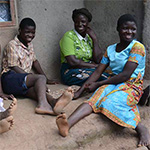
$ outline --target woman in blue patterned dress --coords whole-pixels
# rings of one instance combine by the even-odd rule
[[[138,146],[150,146],[150,136],[148,131],[146,127],[144,127],[141,123],[139,112],[137,104],[143,92],[142,90],[144,71],[145,73],[145,49],[143,45],[135,39],[137,28],[136,22],[132,15],[126,14],[119,18],[117,25],[117,29],[120,38],[120,42],[109,46],[106,51],[103,57],[99,66],[96,70],[86,82],[79,90],[79,96],[84,90],[93,91],[97,89],[90,99],[86,101],[78,107],[67,120],[65,113],[62,114],[57,117],[56,121],[59,131],[62,136],[67,136],[70,128],[80,120],[93,112],[96,113],[102,113],[110,119],[117,124],[121,126],[135,129],[140,139]],[[112,70],[114,76],[102,81],[97,81],[97,80],[103,72],[109,65]]]

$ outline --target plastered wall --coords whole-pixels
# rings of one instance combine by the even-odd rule
[[[143,0],[17,0],[17,5],[18,19],[19,23],[21,19],[25,17],[30,17],[34,19],[37,25],[36,37],[33,41],[35,49],[36,54],[41,64],[43,69],[49,78],[55,78],[60,79],[60,73],[59,75],[60,65],[60,56],[59,41],[65,32],[73,28],[73,23],[71,17],[73,9],[77,8],[86,7],[92,12],[93,16],[93,20],[90,25],[94,29],[97,34],[101,48],[105,50],[108,45],[118,42],[118,34],[116,30],[116,23],[119,16],[125,13],[130,13],[136,16],[138,24],[138,39],[142,41],[143,18],[144,14],[143,7]],[[0,42],[3,48],[10,39],[12,39],[17,32],[17,25],[16,27],[4,29],[0,29]]]
[[[137,38],[138,40],[142,40],[142,35],[143,17],[144,13],[143,6],[143,0],[92,0],[85,0],[84,3],[85,7],[86,7],[92,12],[93,16],[93,22],[92,20],[91,25],[96,31],[97,35],[99,38],[99,42],[101,47],[105,50],[105,48],[109,45],[119,41],[119,38],[118,33],[116,30],[117,21],[120,16],[126,13],[130,13],[131,14],[136,18],[138,26],[138,34]]]
[[[150,80],[150,0],[144,0],[144,10],[145,14],[144,14],[143,29],[143,33],[142,38],[143,36],[143,42],[146,48],[147,54],[146,64],[146,68],[145,79],[146,79]]]

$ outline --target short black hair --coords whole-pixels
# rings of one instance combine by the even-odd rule
[[[36,30],[36,25],[33,19],[29,18],[25,18],[21,20],[19,27],[21,29],[23,29],[27,26],[31,26],[35,27]]]
[[[92,18],[92,14],[90,13],[88,9],[84,8],[79,8],[81,9],[77,9],[73,10],[72,15],[73,22],[74,20],[75,22],[75,18],[80,14],[85,15],[88,19],[89,22],[91,22]]]
[[[136,19],[130,14],[125,14],[121,16],[120,16],[117,22],[117,31],[118,31],[120,26],[124,23],[128,21],[132,21],[133,22],[137,25]]]

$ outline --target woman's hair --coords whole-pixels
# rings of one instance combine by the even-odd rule
[[[92,14],[87,10],[89,9],[83,8],[79,8],[81,9],[77,9],[73,10],[72,14],[72,18],[74,22],[75,20],[75,18],[80,14],[85,15],[88,19],[89,22],[91,22],[92,18]]]
[[[20,22],[19,28],[22,29],[23,29],[27,26],[32,26],[36,28],[36,25],[34,21],[32,20],[34,19],[29,18],[25,18],[21,20],[23,21]]]
[[[118,31],[120,26],[124,23],[128,21],[132,21],[133,22],[137,25],[137,23],[134,17],[130,14],[125,14],[121,16],[120,16],[117,22],[117,31]]]

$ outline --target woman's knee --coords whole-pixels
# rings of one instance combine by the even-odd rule
[[[81,107],[83,111],[89,112],[93,112],[93,109],[91,105],[88,105],[90,104],[85,102],[81,104],[80,107],[80,109]]]

